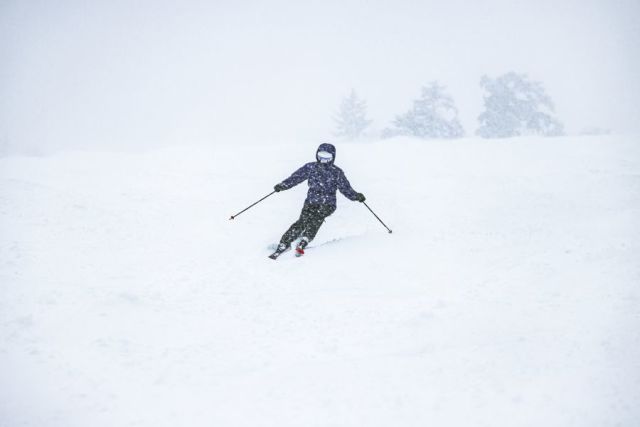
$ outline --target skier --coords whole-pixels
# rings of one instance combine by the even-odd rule
[[[344,173],[340,168],[334,165],[336,150],[332,144],[324,143],[319,146],[316,153],[316,162],[307,163],[282,182],[274,186],[274,190],[277,192],[289,189],[308,179],[309,190],[299,218],[283,235],[277,248],[270,258],[275,259],[284,252],[289,250],[293,241],[301,238],[296,248],[296,256],[304,255],[304,250],[308,243],[313,240],[324,220],[336,210],[336,190],[340,190],[342,194],[350,200],[362,202],[366,200],[364,195],[355,191],[351,186]]]

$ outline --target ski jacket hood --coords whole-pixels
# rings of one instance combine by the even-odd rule
[[[320,159],[318,158],[318,154],[319,152],[324,151],[328,152],[332,154],[333,158],[330,162],[327,163],[332,164],[335,162],[336,153],[336,149],[334,145],[328,143],[324,143],[319,145],[318,149],[316,151],[316,161],[320,163]]]

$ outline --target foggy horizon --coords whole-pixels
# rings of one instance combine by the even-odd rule
[[[640,186],[640,0],[270,0],[0,0],[0,427],[153,427],[446,426],[636,427],[640,419]]]
[[[193,142],[226,143],[320,139],[332,138],[333,117],[342,99],[353,89],[366,101],[375,132],[387,127],[396,115],[404,113],[426,84],[437,79],[454,98],[467,136],[474,136],[482,106],[481,75],[496,76],[514,70],[544,84],[569,135],[590,128],[609,129],[615,133],[639,133],[640,66],[637,53],[640,49],[639,3],[632,1],[490,1],[476,2],[434,2],[392,1],[307,2],[277,1],[203,2],[83,2],[7,1],[0,6],[0,56],[2,63],[0,118],[0,138],[16,149],[105,148]]]

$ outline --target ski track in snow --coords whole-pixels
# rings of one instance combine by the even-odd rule
[[[43,158],[9,157],[0,160],[0,426],[451,426],[636,426],[640,417],[640,262],[640,142],[637,138],[611,136],[420,142],[402,138],[369,144],[339,144],[336,162],[394,233],[390,235],[364,207],[339,196],[338,211],[328,218],[304,258],[288,253],[275,262],[267,258],[269,248],[299,215],[307,184],[275,195],[230,222],[228,217],[271,191],[271,187],[313,156],[314,144],[277,147],[177,148],[138,153],[65,153]]]

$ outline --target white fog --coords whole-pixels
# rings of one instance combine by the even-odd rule
[[[0,0],[0,427],[476,427],[637,427],[640,423],[640,59],[640,2],[636,0],[320,1]]]
[[[456,101],[467,136],[474,134],[482,107],[482,92],[478,84],[482,75],[496,76],[513,70],[544,84],[569,135],[593,127],[618,133],[638,133],[639,99],[640,5],[635,1],[431,1],[265,1],[118,1],[63,1],[4,1],[0,7],[0,48],[1,74],[0,134],[13,150],[72,148],[149,146],[201,142],[207,144],[314,140],[332,137],[333,117],[341,99],[353,88],[367,101],[374,128],[380,130],[409,107],[423,85],[435,80],[446,86]]]

